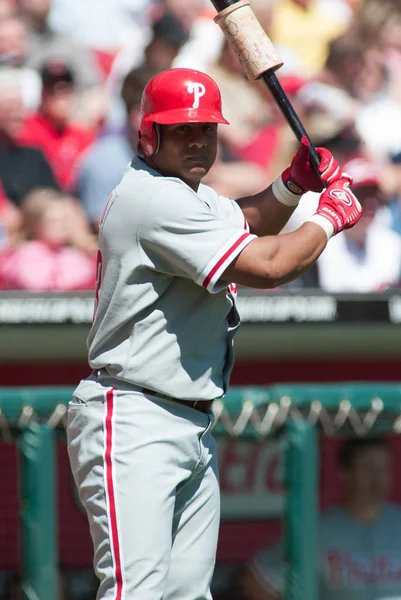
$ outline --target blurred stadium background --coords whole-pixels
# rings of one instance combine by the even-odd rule
[[[287,166],[297,144],[263,85],[249,83],[214,21],[211,3],[199,0],[0,0],[0,486],[0,599],[65,600],[94,600],[96,587],[92,572],[92,550],[86,522],[74,492],[66,458],[62,408],[73,386],[88,373],[84,343],[92,316],[97,226],[106,201],[136,147],[139,104],[143,87],[154,74],[173,65],[197,68],[213,76],[222,90],[223,109],[232,126],[222,128],[218,159],[206,181],[220,193],[234,198],[261,191]],[[304,535],[317,526],[317,511],[342,502],[336,459],[343,437],[373,435],[387,438],[393,462],[388,499],[401,504],[401,480],[396,465],[401,453],[399,437],[401,335],[401,2],[397,0],[251,0],[251,5],[285,61],[277,75],[316,145],[328,147],[351,175],[366,212],[356,228],[333,239],[314,269],[289,286],[266,294],[239,290],[239,307],[244,324],[237,338],[237,360],[232,379],[233,388],[223,407],[217,404],[222,496],[222,524],[214,588],[215,600],[258,600],[245,580],[267,546],[274,549],[283,532],[287,540],[285,598],[304,600],[306,584],[310,600],[317,594],[317,535]],[[308,193],[288,226],[291,230],[314,211],[317,197]],[[401,580],[401,547],[393,551],[390,579]],[[57,571],[57,581],[41,577],[43,555]],[[379,576],[365,565],[357,571],[360,580]],[[260,574],[266,600],[271,600],[269,585]],[[40,588],[47,580],[56,585],[56,592]],[[360,590],[356,600],[375,600],[381,596],[365,596]],[[307,427],[300,433],[290,428],[299,421]],[[47,527],[53,519],[57,523],[56,538]],[[267,564],[275,565],[275,556],[267,554]],[[57,449],[52,464],[52,443]]]

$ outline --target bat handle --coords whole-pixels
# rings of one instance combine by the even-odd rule
[[[319,177],[319,179],[321,175],[318,169],[320,159],[318,154],[290,101],[288,99],[277,77],[273,71],[266,71],[260,77],[265,82],[281,111],[294,133],[298,140],[305,136],[308,140],[310,145],[310,159],[311,163]]]

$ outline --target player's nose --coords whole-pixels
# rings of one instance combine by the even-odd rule
[[[207,143],[206,139],[202,138],[197,138],[190,141],[189,146],[191,148],[201,148],[206,147]]]
[[[206,146],[208,142],[207,134],[203,131],[201,129],[197,129],[192,131],[188,141],[189,143],[189,147],[192,147],[201,148]]]

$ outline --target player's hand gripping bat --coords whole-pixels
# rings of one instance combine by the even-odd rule
[[[252,9],[248,0],[211,0],[218,13],[214,20],[221,28],[228,41],[235,51],[248,77],[252,81],[262,79],[270,91],[276,103],[296,136],[300,141],[303,136],[307,137],[310,143],[310,156],[311,162],[318,174],[319,157],[310,139],[292,105],[275,74],[276,69],[280,68],[283,64],[272,43],[263,29]]]

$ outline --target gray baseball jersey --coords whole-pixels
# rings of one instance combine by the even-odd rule
[[[114,378],[182,399],[205,400],[221,397],[226,391],[233,362],[233,338],[240,323],[235,306],[235,290],[219,280],[222,273],[247,244],[255,238],[247,228],[242,211],[236,202],[220,196],[208,186],[201,184],[197,193],[177,177],[163,177],[136,156],[107,203],[100,228],[99,239],[98,277],[94,323],[88,338],[89,362],[94,370],[105,368]]]
[[[220,281],[220,276],[233,259],[255,236],[249,235],[240,206],[201,184],[197,193],[179,179],[162,177],[135,157],[107,204],[100,229],[95,313],[93,326],[88,339],[90,365],[96,372],[78,385],[68,411],[68,450],[72,469],[81,500],[87,511],[95,550],[94,563],[99,582],[98,600],[121,600],[135,597],[144,600],[211,600],[210,585],[216,555],[220,508],[215,442],[212,435],[213,413],[197,409],[170,399],[161,399],[139,390],[139,386],[177,398],[193,400],[209,400],[224,395],[233,361],[232,341],[239,324],[235,303],[235,288]]]
[[[375,524],[364,524],[353,519],[341,506],[324,511],[320,521],[319,536],[319,546],[320,566],[319,571],[321,600],[401,600],[401,508],[386,503],[382,508],[380,517]],[[279,544],[264,550],[253,559],[251,566],[259,579],[279,591],[283,591],[283,546]]]

